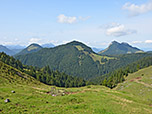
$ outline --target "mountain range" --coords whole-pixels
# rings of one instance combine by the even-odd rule
[[[123,43],[116,42],[118,41],[114,41],[108,46],[109,47],[105,49],[99,48],[95,48],[95,47],[91,49],[94,51],[94,52],[102,55],[118,55],[123,54],[138,53],[142,53],[143,51],[135,47],[133,47],[127,43],[123,42]],[[1,49],[0,47],[0,52],[4,52],[8,54],[9,55],[13,55],[17,54],[18,55],[23,54],[21,53],[25,54],[33,52],[33,51],[26,51],[26,53],[22,53],[25,52],[26,49],[29,48],[30,45],[34,45],[32,44],[31,43],[28,47],[17,45],[8,45],[4,46],[0,45]],[[48,44],[41,44],[43,45],[35,44],[36,45],[41,48],[53,48],[56,46],[51,43],[46,43]],[[35,52],[39,50],[40,49],[34,51]],[[5,46],[5,50],[4,48]]]
[[[5,45],[0,45],[0,52],[5,52],[7,54],[12,56],[13,55],[19,54],[23,54],[27,53],[25,54],[29,53],[34,52],[39,50],[33,50],[35,51],[28,49],[31,51],[27,51],[25,52],[26,49],[31,47],[31,45],[33,45],[34,46],[34,44],[32,44],[31,43],[28,47],[19,45],[7,45],[3,46]],[[40,46],[39,44],[35,44],[35,45],[36,46],[43,48],[52,48],[56,46],[51,43],[46,43],[48,44],[43,44]]]
[[[21,61],[23,64],[28,65],[36,66],[41,68],[47,65],[52,69],[50,70],[59,70],[60,72],[64,72],[69,75],[85,78],[83,79],[91,79],[95,77],[100,76],[109,72],[111,72],[118,68],[125,66],[142,58],[147,56],[151,56],[151,53],[135,53],[130,54],[113,56],[111,55],[106,56],[104,55],[100,55],[94,52],[91,48],[86,45],[82,43],[77,41],[74,41],[63,45],[57,46],[53,48],[43,48],[36,52],[32,53],[16,55],[15,58]],[[126,45],[128,44],[123,44]]]
[[[15,53],[15,52],[2,45],[0,45],[0,52],[4,52],[9,55],[14,55]]]
[[[42,44],[41,46],[44,48],[51,48],[55,47],[55,45],[51,43],[46,43],[48,44]]]
[[[58,46],[53,48],[44,48],[40,50],[37,52],[29,54],[16,56],[17,59],[21,60],[23,64],[36,66],[41,67],[48,65],[49,65],[52,70],[59,70],[60,72],[64,72],[70,75],[78,76],[81,77],[85,77],[85,78],[93,76],[94,74],[98,74],[98,67],[99,65],[104,63],[105,62],[101,62],[101,58],[113,59],[113,58],[108,57],[104,57],[99,55],[92,51],[92,49],[81,42],[74,41],[67,44]],[[34,58],[32,61],[31,58]],[[88,73],[89,71],[89,75]]]

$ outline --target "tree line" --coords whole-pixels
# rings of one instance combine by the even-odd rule
[[[4,62],[4,63],[9,65],[20,70],[21,71],[26,73],[35,78],[41,82],[42,82],[49,85],[54,85],[60,87],[79,87],[84,86],[88,84],[89,84],[89,82],[84,80],[84,79],[76,77],[71,76],[64,73],[62,73],[56,70],[57,71],[52,71],[49,66],[44,66],[46,67],[41,68],[25,65],[23,65],[20,61],[15,59],[11,56],[6,55],[3,51],[1,54],[0,52],[0,61]]]
[[[114,72],[109,73],[103,76],[105,77],[104,80],[100,81],[102,82],[99,84],[106,86],[110,88],[112,88],[116,87],[118,83],[123,83],[121,82],[125,81],[125,77],[127,77],[129,73],[133,73],[141,69],[148,67],[152,65],[152,57],[146,57],[142,59],[137,61],[137,62],[132,63],[129,65],[127,65],[127,66],[114,71]],[[99,78],[97,79],[98,81],[99,79]],[[102,79],[103,79],[103,77],[101,78]]]

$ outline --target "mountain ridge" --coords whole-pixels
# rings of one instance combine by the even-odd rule
[[[57,46],[53,48],[44,48],[38,51],[38,52],[22,55],[16,56],[16,59],[20,60],[23,64],[28,65],[36,66],[37,67],[41,67],[39,68],[49,65],[52,71],[53,70],[59,70],[60,72],[64,72],[69,75],[85,78],[83,79],[92,79],[93,77],[97,77],[113,71],[119,68],[127,65],[138,60],[143,58],[144,57],[151,56],[151,53],[128,54],[124,55],[116,56],[110,56],[100,55],[92,51],[92,49],[86,45],[80,42],[74,41],[69,43]]]
[[[15,56],[28,54],[31,53],[36,52],[43,48],[43,47],[38,44],[34,43],[32,44],[31,44],[27,47],[15,55]]]
[[[107,46],[109,47],[104,50],[99,52],[99,54],[104,55],[118,55],[123,54],[138,53],[142,53],[143,51],[137,48],[132,46],[125,42],[120,43],[116,41],[113,41],[113,42],[109,44],[111,45]]]
[[[9,55],[14,55],[15,53],[15,52],[7,48],[6,46],[0,45],[0,52],[3,52]]]
[[[58,70],[61,72],[65,72],[66,74],[81,77],[83,77],[84,75],[85,78],[96,75],[100,75],[100,74],[98,70],[100,65],[105,63],[106,62],[100,60],[103,59],[107,58],[107,62],[110,59],[114,59],[113,57],[101,56],[92,51],[92,49],[86,45],[80,42],[76,41],[73,41],[66,44],[60,45],[53,48],[44,48],[38,51],[38,52],[27,54],[23,56],[21,55],[15,57],[20,60],[21,60],[23,64],[36,66],[41,67],[48,65],[49,65],[52,70]],[[31,62],[31,58],[33,58],[32,60]],[[89,74],[86,72],[90,72]],[[82,75],[83,73],[83,76]]]

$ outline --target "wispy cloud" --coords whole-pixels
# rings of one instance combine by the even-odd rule
[[[64,14],[60,14],[57,18],[57,21],[60,23],[64,23],[71,24],[75,23],[79,21],[85,21],[89,19],[91,17],[89,16],[85,17],[79,16],[80,17],[72,16],[65,16]]]
[[[85,21],[89,19],[91,17],[89,16],[85,17],[79,16],[79,20]]]
[[[39,38],[33,38],[29,39],[29,43],[28,41],[29,44],[36,43],[40,43],[41,39]]]
[[[65,14],[61,14],[56,18],[58,18],[58,22],[61,23],[67,23],[71,24],[76,22],[77,20],[78,19],[74,16],[72,17],[68,16],[70,17],[63,15]]]
[[[127,3],[123,5],[122,9],[127,10],[129,12],[129,16],[135,16],[146,13],[150,11],[152,11],[152,1],[148,1],[150,2],[143,4],[139,5],[128,3]]]
[[[152,43],[152,40],[146,40],[145,43]]]
[[[152,44],[152,40],[146,40],[144,41],[132,41],[133,44]]]
[[[143,41],[132,41],[133,44],[138,44],[143,43]]]
[[[132,34],[136,33],[137,31],[132,29],[128,29],[122,24],[116,23],[112,23],[107,25],[103,28],[105,29],[106,35],[118,37]]]

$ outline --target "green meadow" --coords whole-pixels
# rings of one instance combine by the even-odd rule
[[[32,114],[90,114],[152,114],[152,87],[151,83],[152,77],[151,75],[152,71],[152,67],[148,67],[133,74],[130,74],[126,79],[126,81],[118,85],[118,87],[113,90],[103,86],[97,85],[99,86],[92,85],[79,88],[61,88],[49,86],[41,83],[36,80],[12,67],[2,63],[3,67],[0,71],[0,113],[13,114],[27,113]],[[63,94],[56,94],[60,91],[65,93]],[[55,96],[50,93],[53,89]],[[11,102],[4,102],[7,98]],[[10,92],[15,90],[15,93]],[[21,75],[16,75],[19,73]],[[8,74],[8,70],[10,71]]]

